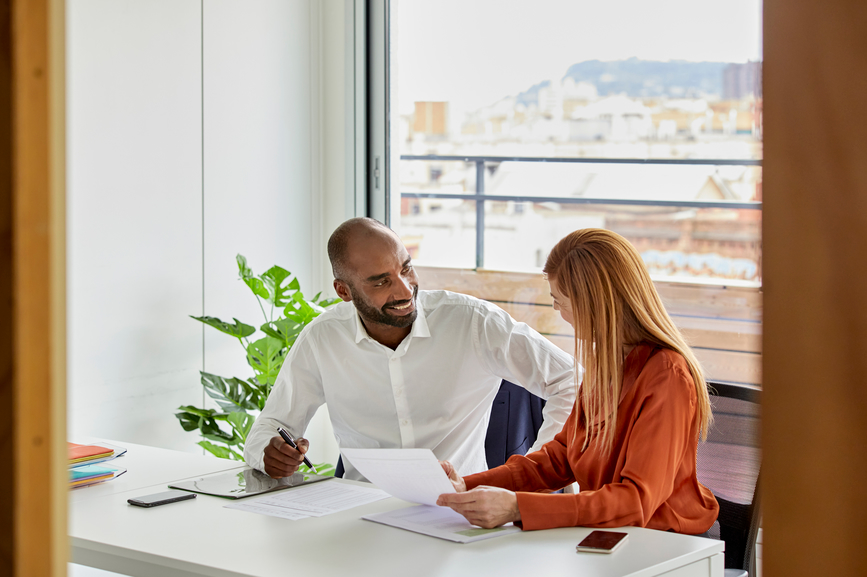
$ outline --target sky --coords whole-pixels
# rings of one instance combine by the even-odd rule
[[[572,63],[596,59],[606,61],[636,57],[646,60],[672,60],[738,62],[761,59],[761,0],[485,0],[392,0],[398,26],[392,30],[392,48],[401,114],[411,112],[413,101],[449,101],[453,109],[472,110],[518,93],[541,81],[562,78]]]

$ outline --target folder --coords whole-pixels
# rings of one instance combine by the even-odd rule
[[[125,448],[119,447],[112,444],[104,443],[97,445],[84,445],[68,442],[69,467],[77,467],[84,464],[94,464],[110,460],[120,456],[126,452]]]
[[[92,465],[86,465],[70,469],[70,488],[76,488],[95,484],[115,478],[126,472],[126,469]]]

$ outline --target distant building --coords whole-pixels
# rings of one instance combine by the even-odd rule
[[[448,102],[415,102],[415,108],[412,125],[412,132],[419,134],[423,134],[427,136],[444,137],[448,135]]]
[[[761,99],[762,93],[761,79],[762,75],[762,62],[748,62],[744,64],[729,64],[723,71],[723,100],[739,100],[751,96]]]
[[[569,139],[575,141],[600,140],[611,140],[615,141],[636,140],[640,138],[646,138],[652,130],[651,110],[643,105],[640,101],[634,100],[624,95],[615,95],[591,103],[586,106],[575,108],[572,112],[569,127]]]
[[[564,92],[562,84],[556,80],[550,80],[548,85],[540,89],[538,95],[538,106],[541,113],[547,117],[559,120],[563,118],[564,98]]]

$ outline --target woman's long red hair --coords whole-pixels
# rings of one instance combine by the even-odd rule
[[[543,270],[548,279],[555,282],[559,292],[568,299],[571,307],[575,332],[575,359],[584,367],[585,373],[580,390],[587,433],[584,444],[585,449],[592,440],[606,452],[612,449],[617,422],[617,407],[622,387],[624,354],[625,347],[643,342],[649,342],[677,352],[685,358],[695,385],[698,401],[695,419],[701,438],[705,440],[712,417],[706,382],[700,364],[666,311],[638,251],[624,238],[609,230],[588,228],[575,231],[560,240],[550,253]]]

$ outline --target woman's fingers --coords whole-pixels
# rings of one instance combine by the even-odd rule
[[[462,492],[466,491],[466,485],[462,477],[456,471],[451,463],[447,461],[439,461],[440,464],[457,492]]]
[[[520,520],[520,512],[517,506],[517,497],[515,493],[507,490],[493,487],[478,487],[472,490],[462,493],[440,495],[436,503],[441,506],[447,506],[461,514],[472,524],[486,528],[493,528],[504,524],[508,522]]]
[[[476,502],[479,493],[474,489],[473,490],[464,492],[442,494],[438,499],[437,504],[443,506],[464,506],[467,504]]]

